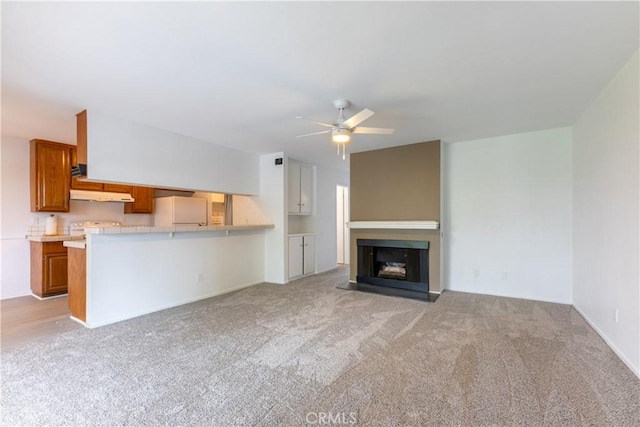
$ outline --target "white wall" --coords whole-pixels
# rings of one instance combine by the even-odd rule
[[[96,327],[170,307],[228,292],[263,281],[264,249],[264,230],[232,231],[227,235],[223,232],[176,233],[172,236],[168,233],[104,235],[88,235],[87,243],[87,326]],[[203,281],[199,282],[198,274],[202,274]]]
[[[286,245],[287,226],[286,215],[286,189],[285,185],[286,175],[286,159],[283,153],[279,152],[260,156],[260,197],[252,197],[266,218],[274,225],[274,229],[265,230],[265,257],[264,274],[266,282],[282,284],[287,282],[288,265],[286,256],[287,252]],[[275,165],[275,158],[283,158],[283,164]]]
[[[572,136],[570,128],[557,129],[463,142],[444,144],[444,172],[443,229],[445,236],[444,289],[564,303],[571,303],[572,265],[572,169],[571,158]]]
[[[29,223],[30,198],[29,187],[29,142],[18,138],[3,137],[0,141],[0,148],[2,152],[0,171],[1,198],[0,203],[1,218],[0,229],[0,245],[1,249],[0,264],[0,297],[4,299],[24,295],[30,294],[29,279],[29,246],[25,238],[26,228]]]
[[[637,52],[626,65],[575,123],[573,136],[574,184],[574,256],[573,260],[574,274],[573,300],[575,306],[634,372],[640,377],[640,279],[639,244],[640,194],[639,173],[640,145],[639,72],[639,60]],[[618,322],[615,314],[618,310]]]
[[[87,111],[88,127],[88,177],[93,180],[123,182],[158,187],[191,189],[214,192],[259,195],[259,156],[255,154],[239,151],[159,129],[108,116],[92,111]]]

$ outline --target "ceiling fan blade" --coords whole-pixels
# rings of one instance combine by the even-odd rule
[[[349,129],[351,129],[355,127],[362,122],[374,115],[374,112],[366,108],[361,111],[343,122],[341,125]]]
[[[296,119],[302,119],[318,124],[322,126],[334,128],[336,126],[334,125],[318,121],[304,117],[298,116],[300,117],[296,117]]]
[[[323,131],[306,134],[297,136],[295,137],[298,138],[305,137],[314,135],[325,134],[330,132],[333,130],[325,130],[327,131]]]
[[[353,132],[351,133],[358,134],[384,134],[388,135],[393,134],[394,130],[395,129],[384,128],[362,127],[357,127],[351,131]]]

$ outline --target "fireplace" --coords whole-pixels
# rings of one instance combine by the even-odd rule
[[[402,296],[410,295],[415,293],[428,294],[429,290],[429,241],[403,240],[387,240],[357,239],[357,283],[368,290],[375,292],[388,293],[393,290],[405,291]]]

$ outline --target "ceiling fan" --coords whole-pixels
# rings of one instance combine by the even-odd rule
[[[335,108],[337,108],[339,113],[338,117],[333,124],[326,123],[302,117],[297,117],[297,119],[304,119],[331,129],[297,136],[296,138],[304,137],[321,134],[331,133],[333,142],[337,143],[338,156],[340,153],[340,148],[342,145],[342,155],[343,161],[346,157],[345,152],[345,146],[351,139],[351,134],[383,134],[388,135],[393,134],[394,129],[383,128],[363,127],[358,125],[374,115],[374,112],[366,108],[348,119],[344,118],[344,109],[350,105],[350,101],[345,99],[338,99],[334,101]]]

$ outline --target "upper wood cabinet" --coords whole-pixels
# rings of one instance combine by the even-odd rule
[[[125,203],[124,210],[125,214],[140,213],[144,213],[149,214],[153,213],[153,201],[154,189],[150,187],[140,187],[134,186],[130,188],[132,189],[131,193],[135,201],[130,203]]]
[[[48,141],[35,139],[30,142],[30,199],[32,212],[69,212],[69,195],[71,176],[70,169],[71,165],[70,160],[71,153],[69,145]]]

